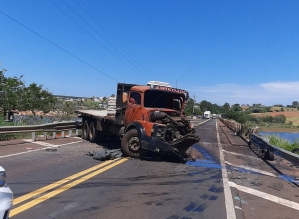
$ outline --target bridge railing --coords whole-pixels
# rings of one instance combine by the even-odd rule
[[[242,135],[242,124],[232,121],[220,118],[221,122],[233,131],[249,144],[247,145],[254,150],[253,146],[257,147],[257,152],[259,156],[263,159],[270,160],[274,160],[274,155],[279,159],[281,158],[286,160],[297,166],[299,165],[299,155],[293,153],[276,146],[272,145],[264,138],[254,133],[253,134],[254,130],[253,129],[251,134],[250,132],[249,139]]]
[[[289,151],[283,149],[279,147],[272,145],[264,138],[255,134],[251,134],[250,136],[249,147],[252,147],[252,144],[258,148],[261,152],[260,153],[266,157],[263,158],[270,160],[274,160],[274,155],[275,155],[280,158],[284,159],[290,162],[295,165],[299,165],[299,155],[293,153]]]
[[[19,133],[27,133],[31,132],[32,137],[32,141],[36,141],[36,133],[39,132],[43,132],[43,136],[46,141],[47,137],[47,133],[52,131],[53,135],[53,138],[56,138],[56,132],[61,132],[61,136],[63,137],[71,137],[73,133],[72,131],[74,130],[77,137],[78,135],[78,130],[81,129],[81,123],[76,121],[68,121],[66,122],[58,122],[50,123],[39,125],[18,126],[0,126],[0,135],[10,134]],[[68,135],[66,136],[66,132],[68,132]]]
[[[220,121],[233,131],[234,131],[236,135],[240,135],[242,132],[242,124],[240,123],[234,122],[236,121],[231,121],[226,119],[220,118]]]

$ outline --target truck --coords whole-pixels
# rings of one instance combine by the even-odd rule
[[[189,96],[188,92],[182,89],[172,88],[169,84],[164,82],[150,81],[145,85],[141,85],[121,83],[117,83],[116,102],[116,107],[115,114],[111,114],[107,111],[93,110],[77,110],[82,120],[82,138],[94,142],[104,140],[106,135],[112,135],[120,137],[121,141],[121,149],[126,156],[136,158],[140,158],[144,156],[150,151],[160,154],[173,156],[182,159],[186,157],[186,152],[188,148],[200,140],[196,134],[194,128],[190,122],[186,117],[184,113],[184,108]]]
[[[211,117],[211,112],[210,111],[206,111],[204,112],[204,116],[206,119],[210,119]]]

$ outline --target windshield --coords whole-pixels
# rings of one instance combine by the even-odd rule
[[[144,100],[144,105],[145,107],[160,108],[166,108],[170,109],[179,110],[182,108],[182,104],[184,100],[185,96],[181,94],[176,94],[163,91],[150,90],[146,90],[148,91],[145,91]]]

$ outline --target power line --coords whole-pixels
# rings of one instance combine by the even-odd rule
[[[136,60],[137,59],[142,64],[150,70],[139,58],[134,55],[132,51],[127,48],[118,38],[114,35],[104,23],[100,21],[98,17],[89,9],[88,8],[84,3],[80,2],[90,13],[89,13],[75,0],[74,0],[77,4],[92,20],[108,35],[123,51],[139,66],[149,75],[152,77],[156,77],[158,76],[154,76],[139,64]],[[90,14],[91,13],[101,24],[98,23]],[[134,57],[131,56],[123,47],[124,46]],[[111,34],[111,35],[104,29],[106,28]],[[121,45],[114,39],[116,39],[123,45]],[[105,28],[101,27],[104,26]]]
[[[55,4],[50,0],[47,0],[50,2],[60,11],[66,16],[79,27],[86,33],[91,37],[97,42],[101,45],[108,51],[118,59],[130,68],[139,75],[145,79],[148,80],[148,79],[144,77],[144,76],[140,74],[134,69],[126,63],[119,57],[109,49],[97,39],[93,36],[80,25],[75,21],[61,9]],[[63,1],[68,7],[72,10],[85,22],[87,22],[79,15],[68,5]],[[99,33],[98,34],[107,42]],[[109,42],[107,43],[111,45]]]
[[[64,4],[68,5],[66,6],[68,7],[82,20],[94,31],[108,44],[116,51],[125,59],[133,66],[139,71],[142,72],[141,70],[128,59],[116,48],[107,40],[95,29],[84,19],[68,4],[63,0]],[[80,5],[79,4],[80,8],[82,8],[84,10]],[[77,1],[76,3],[78,4]]]
[[[63,51],[69,55],[83,63],[92,68],[100,73],[113,80],[117,82],[118,82],[117,80],[105,73],[101,71],[95,67],[83,60],[75,55],[71,53],[65,49],[54,43],[48,39],[31,29],[20,22],[11,17],[5,13],[1,11],[0,12],[1,13],[8,18],[18,24],[22,26],[26,29],[38,36],[49,43]]]
[[[176,89],[177,87],[177,81],[178,81],[190,71],[193,67],[193,66],[187,70],[180,78],[175,81],[176,85]]]

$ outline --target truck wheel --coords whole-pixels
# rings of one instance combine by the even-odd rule
[[[95,125],[95,123],[94,122],[90,122],[89,131],[89,141],[92,143],[96,142],[97,136],[97,131]]]
[[[86,120],[83,125],[82,130],[82,137],[84,140],[88,140],[89,138],[89,125],[87,120]]]
[[[125,134],[122,139],[121,143],[121,147],[124,154],[127,156],[135,158],[140,158],[140,143],[137,130],[136,129],[132,129],[125,133]]]

